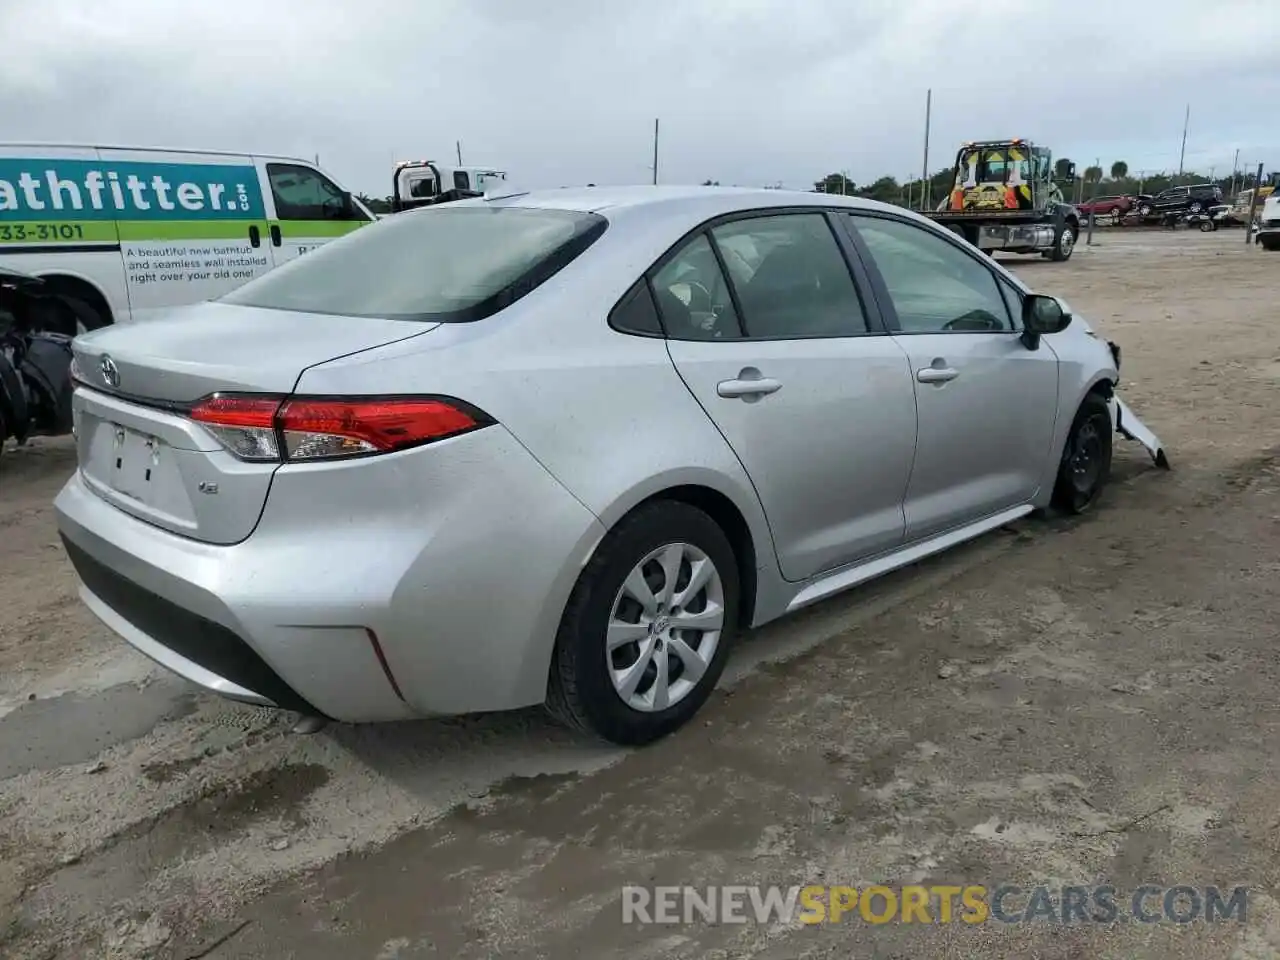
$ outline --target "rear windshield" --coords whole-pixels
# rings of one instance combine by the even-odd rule
[[[586,212],[509,207],[441,206],[392,215],[360,228],[246,284],[221,298],[224,303],[297,312],[409,320],[466,322],[493,314],[531,291],[578,256],[605,231],[605,218]]]

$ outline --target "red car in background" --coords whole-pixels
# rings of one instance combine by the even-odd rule
[[[1084,215],[1092,214],[1096,220],[1113,219],[1117,221],[1125,216],[1134,208],[1135,198],[1128,196],[1118,196],[1114,195],[1098,197],[1084,201],[1076,205],[1079,212]]]

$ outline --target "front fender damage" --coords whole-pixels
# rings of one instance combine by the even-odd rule
[[[1115,406],[1116,431],[1126,438],[1142,444],[1152,456],[1156,465],[1163,469],[1170,470],[1170,463],[1159,439],[1118,396],[1113,395]]]

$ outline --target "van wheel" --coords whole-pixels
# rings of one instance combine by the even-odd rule
[[[711,517],[695,507],[675,501],[655,501],[631,513],[608,534],[580,576],[562,619],[551,664],[546,707],[560,721],[621,745],[641,745],[660,739],[686,723],[706,701],[723,671],[738,619],[740,588],[736,558],[728,538]]]
[[[1070,514],[1082,514],[1096,501],[1109,477],[1112,458],[1113,423],[1108,402],[1096,393],[1087,395],[1074,420],[1065,444],[1051,500],[1054,506]]]
[[[62,298],[74,316],[70,317],[65,325],[72,329],[57,331],[74,335],[98,329],[109,324],[109,320],[103,317],[99,310],[85,300],[72,296],[62,294]]]
[[[57,298],[58,304],[48,310],[49,320],[43,326],[48,331],[73,336],[110,325],[113,321],[109,304],[97,289],[78,278],[59,275],[44,277],[46,293]]]

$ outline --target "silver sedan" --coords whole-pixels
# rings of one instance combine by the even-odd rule
[[[137,649],[192,682],[224,696],[344,721],[390,720],[547,704],[558,717],[621,744],[653,741],[688,721],[711,693],[736,634],[1048,506],[1083,512],[1106,484],[1116,430],[1141,441],[1162,464],[1160,443],[1117,398],[1119,353],[1055,298],[1039,295],[962,240],[904,209],[832,195],[710,188],[592,188],[474,199],[385,218],[211,302],[176,310],[167,319],[94,331],[75,340],[77,471],[56,499],[60,531],[91,611]]]

